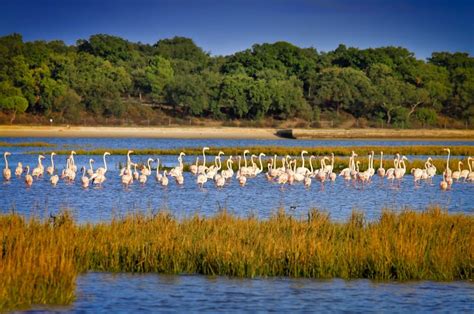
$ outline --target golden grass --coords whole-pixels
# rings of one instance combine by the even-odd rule
[[[367,155],[373,150],[377,155],[382,151],[387,155],[393,155],[397,153],[404,155],[427,155],[436,156],[438,155],[445,156],[446,152],[443,150],[444,146],[428,146],[418,145],[416,146],[356,146],[352,147],[348,146],[302,147],[253,146],[245,147],[211,147],[205,154],[212,155],[217,155],[219,151],[223,151],[227,156],[231,155],[235,156],[242,155],[244,150],[248,149],[251,154],[258,154],[262,152],[269,156],[276,154],[280,156],[290,155],[297,156],[304,150],[308,151],[309,155],[321,156],[322,155],[329,155],[333,153],[337,156],[349,156],[353,150],[361,156]],[[134,149],[134,155],[178,155],[182,151],[189,155],[198,155],[202,154],[202,148],[157,149],[149,148],[145,149]],[[99,148],[101,149],[86,150],[82,149],[75,150],[78,155],[101,155],[107,151],[114,155],[126,155],[128,149]],[[451,146],[451,155],[464,156],[470,156],[474,155],[474,146]],[[48,154],[52,151],[33,151],[28,154]],[[70,150],[60,150],[55,153],[65,155],[70,154]]]
[[[33,304],[66,304],[74,300],[74,284],[77,273],[87,271],[138,272],[153,272],[173,274],[185,273],[244,277],[267,276],[282,276],[320,278],[356,278],[408,280],[413,279],[440,280],[474,279],[474,216],[459,214],[454,215],[435,207],[422,212],[404,211],[399,213],[383,211],[379,220],[367,222],[362,213],[354,212],[346,222],[332,222],[327,213],[311,210],[305,218],[295,218],[280,211],[267,220],[251,217],[243,218],[231,215],[224,211],[212,217],[195,216],[179,220],[167,213],[162,212],[155,215],[135,214],[99,224],[76,224],[66,212],[53,222],[28,219],[12,214],[0,215],[0,237],[2,248],[0,258],[0,310],[29,306]]]

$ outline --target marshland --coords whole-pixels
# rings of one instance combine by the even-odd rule
[[[90,294],[107,298],[127,299],[118,290],[128,287],[131,294],[144,302],[170,302],[171,295],[143,295],[139,287],[146,284],[153,290],[157,287],[181,292],[184,299],[194,297],[193,285],[200,283],[228,293],[214,295],[233,304],[228,298],[232,293],[246,293],[248,285],[266,287],[262,295],[246,297],[266,299],[274,287],[298,300],[297,290],[344,289],[343,297],[356,292],[367,297],[366,306],[381,287],[395,293],[406,287],[426,287],[425,298],[444,296],[440,291],[455,289],[462,292],[472,286],[474,257],[473,183],[455,180],[445,191],[439,186],[446,179],[447,147],[450,153],[449,168],[455,173],[461,160],[466,170],[473,151],[472,141],[337,140],[311,141],[304,140],[134,139],[38,138],[34,142],[19,138],[0,138],[13,174],[18,162],[33,169],[38,165],[38,154],[44,154],[43,166],[51,167],[50,154],[54,150],[55,175],[69,167],[72,150],[77,173],[75,180],[60,179],[56,185],[51,184],[49,174],[33,178],[31,186],[25,184],[25,171],[20,178],[14,175],[0,185],[1,207],[0,237],[2,241],[1,273],[0,308],[6,309],[64,305],[71,309],[87,309],[90,302],[83,297]],[[309,187],[302,182],[279,184],[277,176],[270,181],[265,174],[273,167],[274,153],[278,155],[276,168],[283,167],[282,156],[295,161],[294,167],[302,167],[302,150],[306,167],[320,168],[325,155],[327,166],[335,153],[333,171],[338,174],[350,165],[352,150],[361,172],[369,168],[369,154],[374,150],[373,167],[378,170],[382,151],[384,168],[388,170],[402,155],[406,174],[399,180],[391,180],[374,174],[370,181],[362,184],[338,175],[334,181],[312,178]],[[221,187],[216,187],[212,178],[202,186],[197,184],[197,176],[189,171],[198,156],[203,163],[202,146],[211,146],[206,152],[207,168],[214,164],[216,155],[222,150],[222,165],[233,155],[233,169],[238,172],[238,155],[244,167],[243,153],[251,166],[251,155],[267,154],[262,159],[263,171],[255,176],[248,175],[243,186],[235,175]],[[144,185],[137,181],[124,185],[120,173],[128,165],[138,165],[139,172],[149,159],[151,173]],[[167,186],[156,180],[156,159],[160,160],[159,175],[179,166],[179,152],[186,153],[182,158],[184,183],[179,185],[171,175]],[[92,173],[90,185],[83,188],[81,169],[93,167],[94,174],[103,164],[105,150],[107,166],[106,179],[102,184],[94,184]],[[423,167],[429,157],[437,172],[429,179],[415,182],[411,167]],[[467,296],[452,306],[461,310],[472,299]],[[285,309],[292,309],[292,304],[281,304]],[[128,163],[126,153],[133,149]],[[93,303],[96,311],[103,305]],[[258,169],[260,160],[253,157]],[[0,167],[5,169],[5,158]],[[122,288],[108,289],[110,285]]]

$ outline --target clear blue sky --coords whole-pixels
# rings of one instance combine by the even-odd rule
[[[177,0],[29,0],[0,0],[0,36],[16,32],[22,34],[25,41],[62,39],[68,44],[74,44],[77,39],[87,39],[91,34],[104,33],[120,36],[131,41],[139,41],[152,44],[158,40],[178,35],[192,38],[200,47],[214,55],[225,55],[249,48],[255,43],[272,42],[283,40],[302,47],[314,47],[320,51],[334,50],[340,43],[361,48],[391,45],[406,47],[422,59],[430,56],[432,51],[463,51],[474,55],[474,0],[422,0],[418,1],[398,0],[253,0],[230,1],[220,0],[197,0],[193,1]]]

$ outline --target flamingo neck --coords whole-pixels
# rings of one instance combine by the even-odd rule
[[[205,151],[203,148],[203,167],[207,166],[206,165],[206,160]]]
[[[312,163],[312,159],[313,159],[311,155],[309,162],[310,164],[311,173],[315,172],[314,171],[313,164]]]
[[[244,151],[244,167],[247,168],[247,163],[246,154]]]
[[[107,165],[105,155],[106,157],[105,153],[103,156],[103,160],[105,171],[107,171]],[[130,163],[130,159],[128,163],[129,165]]]
[[[157,164],[156,173],[157,177],[159,173],[160,161],[161,160],[157,159]]]
[[[306,167],[305,166],[305,161],[303,152],[301,153],[302,163],[302,168]]]
[[[5,152],[4,156],[5,162],[5,169],[8,169],[8,164],[7,155]]]
[[[263,171],[263,166],[262,161],[261,157],[262,159],[262,155],[259,155],[260,170],[261,171]]]
[[[380,168],[383,168],[383,152],[381,152],[380,164]]]

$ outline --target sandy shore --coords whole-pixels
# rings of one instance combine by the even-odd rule
[[[276,139],[280,138],[276,135],[277,129],[249,128],[215,127],[154,127],[77,127],[73,126],[69,127],[25,126],[0,126],[0,137],[88,137],[139,138],[187,138],[192,139],[211,138],[234,139]]]
[[[77,127],[55,126],[51,127],[45,126],[0,126],[0,137],[26,137],[30,138],[41,137],[85,137],[146,138],[187,138],[191,139],[210,138],[233,139],[276,139],[284,137],[303,139],[332,139],[337,138],[342,139],[361,138],[412,139],[454,139],[474,140],[474,130],[406,130],[372,129],[303,129],[281,130],[269,128],[247,128],[225,127]]]

